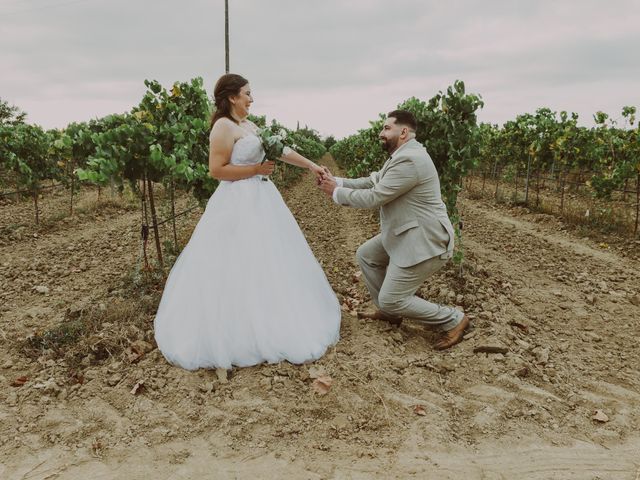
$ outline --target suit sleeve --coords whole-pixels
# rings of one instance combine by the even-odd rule
[[[343,178],[343,186],[352,189],[368,189],[373,187],[379,180],[380,172],[376,171],[371,173],[369,177],[363,177],[355,179]]]
[[[344,186],[339,189],[336,195],[339,203],[345,206],[350,206],[356,208],[366,208],[371,209],[379,207],[391,201],[410,190],[417,184],[418,180],[417,170],[413,162],[410,158],[400,159],[395,163],[387,168],[385,175],[369,188],[355,188],[351,187],[345,182]]]

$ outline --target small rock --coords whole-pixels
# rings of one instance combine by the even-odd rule
[[[216,375],[220,383],[224,384],[228,383],[228,370],[223,368],[217,368],[216,371]]]
[[[399,343],[403,342],[404,340],[402,333],[398,331],[393,331],[390,336],[393,340]]]
[[[594,332],[587,332],[586,331],[585,336],[594,342],[600,342],[603,340],[601,336],[600,336]]]
[[[522,378],[526,377],[530,374],[530,370],[528,366],[523,366],[515,371],[514,373],[517,377]]]
[[[490,320],[494,317],[493,316],[492,312],[488,311],[483,311],[477,316],[481,319],[486,320]]]
[[[6,401],[5,399],[7,405],[12,406],[16,406],[18,402],[18,397],[16,392],[12,391],[7,394],[6,399]]]
[[[509,349],[499,341],[491,340],[485,340],[475,347],[474,346],[473,353],[485,353],[500,354],[504,354],[508,353]]]
[[[476,330],[472,330],[468,332],[463,336],[464,341],[472,338],[476,336]]]
[[[112,387],[117,385],[122,379],[123,378],[122,374],[118,373],[111,375],[107,380],[107,384]]]
[[[455,371],[456,367],[456,365],[451,361],[448,360],[444,360],[435,365],[435,367],[439,373],[445,374],[449,372]]]
[[[532,352],[535,356],[538,364],[545,365],[549,360],[550,355],[550,351],[548,347],[536,347]]]
[[[522,348],[527,351],[531,350],[532,346],[531,344],[525,341],[520,339],[516,339],[515,342],[518,345]]]
[[[45,393],[50,394],[56,396],[60,393],[61,389],[57,384],[54,378],[50,378],[44,382],[33,384],[33,388],[41,390]]]
[[[477,298],[476,295],[472,294],[465,294],[464,297],[464,299],[462,303],[466,306],[470,306],[475,304],[477,302]]]
[[[602,410],[598,409],[593,413],[592,418],[594,420],[603,423],[605,423],[609,421],[608,417]]]
[[[640,294],[636,294],[629,299],[630,303],[636,306],[640,306]]]
[[[84,366],[90,366],[95,360],[95,355],[90,353],[81,360],[81,364]]]
[[[40,285],[33,287],[33,290],[38,293],[43,294],[48,294],[49,292],[49,288],[45,286],[41,285]]]
[[[214,390],[215,386],[214,386],[213,382],[205,382],[204,384],[200,385],[200,391],[204,393],[210,393]]]

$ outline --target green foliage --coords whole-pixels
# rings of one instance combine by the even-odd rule
[[[26,113],[21,111],[18,107],[9,104],[7,101],[0,99],[0,125],[10,125],[21,124],[25,123]]]
[[[418,123],[416,139],[426,147],[439,173],[443,198],[454,223],[458,218],[456,203],[462,177],[475,166],[479,153],[479,148],[476,111],[484,105],[479,95],[465,93],[464,82],[457,81],[445,91],[440,92],[427,102],[414,97],[407,100],[397,107],[414,113]],[[378,138],[385,116],[381,114],[377,120],[370,122],[370,127],[340,141],[331,147],[330,152],[342,168],[352,177],[364,176],[380,168],[388,156],[382,148]]]
[[[515,120],[508,121],[501,127],[480,124],[478,132],[480,166],[486,171],[506,166],[507,170],[525,172],[528,166],[532,172],[551,171],[558,176],[574,170],[587,171],[593,173],[587,183],[592,189],[594,195],[601,198],[610,198],[613,192],[638,174],[640,156],[638,152],[638,126],[634,127],[636,107],[627,106],[622,109],[622,116],[625,120],[624,128],[618,127],[617,122],[604,112],[596,112],[593,117],[597,125],[592,128],[578,126],[578,114],[562,111],[558,113],[546,108],[540,108],[535,113],[518,115]]]
[[[328,152],[337,142],[337,141],[334,136],[330,135],[323,141],[324,145]]]
[[[210,105],[200,77],[187,82],[176,82],[168,92],[156,81],[145,81],[147,90],[139,105],[129,114],[108,116],[103,120],[107,128],[90,136],[96,151],[89,157],[86,167],[77,170],[78,178],[97,184],[112,182],[121,185],[124,180],[133,183],[147,178],[157,183],[167,179],[186,191],[191,190],[198,200],[206,199],[214,192],[217,182],[208,174],[208,118],[210,114]]]
[[[55,162],[50,159],[48,154],[52,136],[46,132],[39,126],[20,123],[0,125],[0,156],[3,160],[4,167],[13,173],[19,188],[30,190],[35,193],[39,190],[41,181],[45,179],[58,178],[59,170]]]

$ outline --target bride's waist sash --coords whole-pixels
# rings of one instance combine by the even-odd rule
[[[270,177],[263,175],[257,175],[243,179],[235,180],[220,180],[219,184],[221,185],[226,184],[234,184],[242,182],[265,182],[270,181]]]

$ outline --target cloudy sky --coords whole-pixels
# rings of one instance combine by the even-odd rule
[[[255,101],[252,112],[274,118],[293,128],[298,120],[325,135],[345,136],[367,126],[368,122],[412,95],[426,100],[458,79],[464,80],[468,91],[481,94],[486,104],[479,119],[497,124],[542,106],[578,112],[584,124],[590,125],[592,113],[602,109],[618,118],[622,105],[640,106],[640,0],[438,0],[230,0],[231,70],[250,79]],[[28,112],[28,120],[48,128],[128,110],[144,95],[144,79],[156,79],[166,85],[201,75],[210,94],[216,78],[224,72],[224,0],[0,0],[0,97]]]

